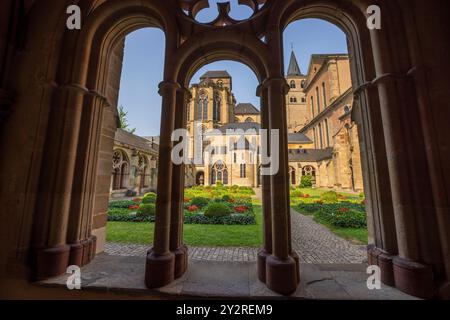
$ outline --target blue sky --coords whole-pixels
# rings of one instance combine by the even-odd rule
[[[162,81],[164,60],[164,33],[160,30],[153,28],[147,28],[133,32],[126,37],[125,52],[119,96],[119,105],[123,105],[128,114],[127,120],[132,128],[136,128],[136,134],[143,136],[150,136],[159,135],[161,110],[161,98],[158,93],[158,84]],[[288,65],[292,44],[302,71],[306,73],[311,54],[320,53],[347,53],[347,44],[345,34],[335,26],[322,20],[312,19],[306,19],[291,23],[287,28],[284,33],[285,69]],[[205,72],[209,70],[227,70],[233,78],[233,91],[238,102],[250,102],[259,108],[259,100],[256,96],[257,78],[250,68],[240,63],[229,61],[219,61],[203,67],[193,76],[192,83],[198,82],[198,78]],[[247,19],[252,12],[245,6],[237,5],[237,0],[233,0],[230,15],[235,19]],[[213,21],[217,10],[214,5],[213,9],[206,9],[199,13],[197,19],[202,22]],[[210,4],[217,2],[210,0]]]

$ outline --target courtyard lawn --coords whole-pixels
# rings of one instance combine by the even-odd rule
[[[191,246],[240,247],[259,247],[262,243],[262,211],[261,207],[255,203],[256,225],[210,225],[188,224],[184,224],[184,243]],[[108,222],[107,227],[107,242],[143,244],[149,244],[153,242],[154,232],[154,223],[116,222]]]

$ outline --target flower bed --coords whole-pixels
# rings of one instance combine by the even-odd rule
[[[254,193],[253,189],[245,187],[228,187],[218,186],[216,187],[198,187],[187,189],[185,193],[184,206],[185,224],[249,225],[256,224],[255,215],[251,197]],[[118,201],[111,201],[109,205],[108,216],[108,221],[129,222],[155,222],[155,210],[156,194],[148,194],[141,198],[136,198],[132,200]]]

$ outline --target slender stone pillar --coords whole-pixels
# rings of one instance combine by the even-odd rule
[[[419,216],[418,209],[414,204],[418,202],[413,198],[414,188],[408,165],[411,153],[411,145],[407,139],[406,130],[408,123],[404,118],[408,114],[403,112],[405,101],[408,101],[408,97],[400,96],[400,93],[407,93],[400,88],[404,87],[404,75],[399,75],[394,72],[394,68],[390,65],[391,61],[385,54],[390,50],[379,32],[371,31],[371,38],[373,47],[377,77],[373,83],[378,88],[385,140],[391,188],[395,219],[399,255],[393,259],[394,278],[396,287],[409,294],[420,297],[427,298],[432,297],[434,283],[432,267],[422,263],[420,245],[420,229],[418,223]]]
[[[176,101],[176,94],[180,86],[175,83],[165,81],[161,83],[159,87],[162,98],[162,109],[158,173],[155,229],[154,242],[153,248],[148,252],[146,266],[146,275],[145,280],[148,288],[156,288],[164,286],[170,283],[174,280],[175,268],[175,256],[170,250],[170,230],[172,190],[172,180],[173,166],[171,158],[171,154],[173,145],[171,138],[175,125]]]
[[[296,289],[299,281],[298,264],[294,256],[292,255],[290,233],[290,212],[288,170],[288,154],[287,127],[285,107],[285,96],[289,89],[285,79],[281,76],[278,78],[271,78],[265,81],[268,91],[269,121],[271,130],[279,130],[279,141],[271,141],[271,144],[279,143],[279,153],[276,155],[271,153],[272,161],[278,156],[279,168],[278,172],[270,177],[271,187],[272,241],[272,255],[266,258],[266,283],[269,289],[281,294],[292,294]]]
[[[91,221],[93,209],[93,203],[95,195],[95,188],[97,175],[98,149],[103,119],[103,108],[109,105],[107,98],[92,92],[86,97],[82,113],[82,119],[76,163],[76,172],[78,173],[74,180],[71,201],[71,205],[68,226],[67,242],[71,248],[69,264],[72,265],[82,266],[90,262],[95,255],[96,245],[95,247],[96,239],[91,233]]]
[[[33,242],[35,250],[36,278],[41,279],[59,275],[65,273],[69,262],[70,246],[67,245],[66,240],[72,189],[75,171],[75,166],[78,142],[83,100],[88,91],[80,85],[72,84],[57,88],[52,106],[42,168],[38,198],[41,200],[37,202],[36,216],[33,233]]]
[[[183,243],[184,203],[185,169],[185,164],[177,165],[173,164],[172,173],[172,190],[171,213],[170,244],[170,251],[174,253],[175,257],[175,270],[174,277],[177,278],[181,277],[187,269],[188,259],[188,249]],[[184,88],[181,88],[177,92],[176,99],[175,129],[186,129],[187,104],[190,93],[188,89]]]
[[[262,282],[266,282],[266,258],[272,254],[272,243],[271,200],[270,175],[263,175],[261,178],[261,188],[263,212],[263,247],[258,252],[257,259],[258,277]],[[267,88],[260,86],[258,89],[258,94],[261,101],[261,117],[262,129],[270,130],[268,102],[268,93]],[[267,145],[261,144],[262,154],[271,156],[268,152],[270,149],[270,134],[268,134]],[[264,168],[268,166],[265,164],[260,166]],[[257,170],[257,174],[259,174],[259,170]]]
[[[366,196],[365,200],[368,217],[368,227],[371,235],[370,244],[368,247],[368,261],[369,265],[378,265],[381,270],[381,280],[385,285],[395,286],[393,271],[393,257],[398,253],[396,236],[394,215],[392,202],[386,151],[384,141],[380,136],[383,132],[383,125],[381,119],[379,102],[378,101],[378,91],[371,85],[365,84],[355,89],[355,103],[353,109],[353,118],[358,126],[358,133],[360,137],[361,151],[366,151],[361,153],[364,178],[364,188]],[[375,138],[373,132],[378,132]]]

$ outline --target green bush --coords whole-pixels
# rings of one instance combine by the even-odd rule
[[[147,204],[156,203],[156,201],[157,195],[154,193],[147,193],[147,195],[146,193],[142,199],[142,203],[144,204]]]
[[[302,176],[300,186],[302,188],[311,188],[313,185],[312,180],[312,176],[310,175],[304,175],[306,176]]]
[[[300,198],[298,197],[303,197],[303,192],[302,194],[301,190],[297,189],[294,189],[294,190],[290,192],[290,196],[293,197]]]
[[[219,180],[217,181],[216,182],[216,186],[219,187],[223,187],[223,182]]]
[[[222,203],[210,203],[206,208],[204,214],[207,217],[211,217],[209,218],[216,217],[222,217],[227,216],[231,214],[231,209],[226,204]]]
[[[110,209],[115,208],[122,208],[127,209],[131,206],[135,205],[137,204],[133,201],[129,200],[115,200],[117,201],[113,201],[109,202],[109,207]]]
[[[354,210],[332,210],[322,209],[315,214],[315,219],[327,222],[337,227],[348,228],[365,228],[367,225],[366,217],[366,213]]]
[[[363,193],[362,191],[359,195],[359,197],[364,199],[365,197],[364,191]]]
[[[338,202],[338,197],[339,199],[337,192],[333,191],[327,191],[321,195],[321,200],[326,203],[334,203]]]
[[[137,217],[146,217],[155,216],[156,211],[156,207],[154,203],[142,203],[137,211]]]
[[[210,199],[209,199],[205,197],[195,197],[191,200],[190,204],[191,206],[194,205],[201,209],[208,205],[210,203]]]
[[[222,201],[226,202],[230,202],[234,200],[232,197],[228,195],[225,195],[222,197]]]
[[[108,211],[108,216],[128,216],[130,211],[128,208],[110,208]]]
[[[308,215],[314,214],[316,212],[322,209],[322,205],[321,205],[317,203],[307,203],[309,204],[302,203],[297,206],[296,209],[297,210],[301,213]]]
[[[218,225],[252,225],[256,224],[256,220],[253,215],[245,214],[234,215],[236,214],[220,217],[208,217],[202,214],[196,214],[189,214],[185,216],[184,224],[195,224]]]

